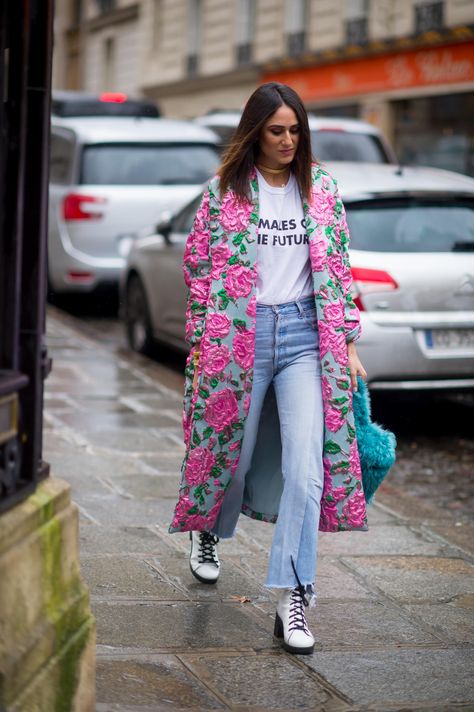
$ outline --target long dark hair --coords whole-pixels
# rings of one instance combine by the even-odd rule
[[[242,201],[250,199],[248,180],[259,151],[259,139],[262,128],[270,116],[280,107],[285,104],[295,112],[300,127],[298,147],[291,165],[303,197],[309,199],[311,188],[311,164],[313,160],[311,148],[311,138],[306,109],[297,93],[287,85],[275,82],[269,82],[258,87],[247,101],[238,126],[233,135],[232,140],[223,157],[219,171],[221,196],[230,187]]]

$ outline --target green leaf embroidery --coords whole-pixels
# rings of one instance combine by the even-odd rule
[[[341,448],[336,442],[330,440],[330,441],[326,442],[325,446],[324,447],[324,451],[327,453],[335,454],[341,452]]]

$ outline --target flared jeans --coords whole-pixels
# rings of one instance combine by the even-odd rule
[[[223,501],[219,516],[212,531],[222,539],[233,536],[242,505],[246,474],[250,467],[265,395],[272,381],[275,392],[281,431],[283,488],[273,537],[265,586],[272,588],[292,588],[297,585],[292,560],[301,583],[306,586],[314,584],[316,575],[318,531],[323,480],[323,443],[324,427],[318,328],[314,296],[279,305],[257,305],[255,359],[251,403],[246,420],[239,462]]]

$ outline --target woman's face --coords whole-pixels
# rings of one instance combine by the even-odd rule
[[[300,129],[298,120],[294,111],[288,106],[283,103],[265,123],[261,131],[259,139],[259,161],[265,166],[272,168],[279,168],[290,164],[295,156],[299,141]]]

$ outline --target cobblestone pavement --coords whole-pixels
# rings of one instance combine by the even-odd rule
[[[309,611],[309,622],[317,641],[313,656],[293,656],[284,652],[272,637],[275,602],[272,593],[262,587],[273,526],[241,517],[236,539],[219,544],[223,570],[217,586],[200,585],[189,572],[187,536],[166,533],[177,493],[178,474],[183,453],[180,418],[181,378],[164,367],[137,356],[117,353],[76,329],[74,319],[51,308],[48,320],[48,347],[55,364],[46,388],[44,455],[55,476],[68,480],[81,515],[80,533],[82,573],[89,586],[97,625],[97,712],[139,712],[227,710],[278,710],[365,711],[474,709],[473,662],[474,616],[474,526],[456,519],[456,514],[406,492],[395,481],[384,484],[369,511],[369,532],[321,534],[318,573],[318,605]]]

